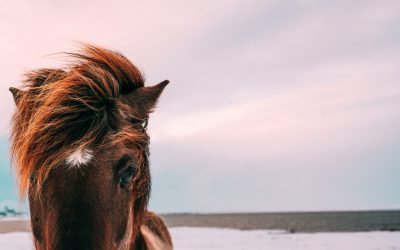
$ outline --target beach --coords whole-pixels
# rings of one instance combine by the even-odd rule
[[[22,218],[21,219],[11,218],[4,218],[0,219],[0,234],[16,232],[30,232],[31,227],[30,226],[30,221],[26,219]]]

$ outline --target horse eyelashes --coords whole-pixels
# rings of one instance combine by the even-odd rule
[[[142,119],[131,115],[129,118],[129,122],[133,125],[137,127],[139,127],[143,130],[146,130],[148,123],[148,119]]]

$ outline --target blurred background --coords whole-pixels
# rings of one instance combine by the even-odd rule
[[[0,100],[0,207],[19,207],[15,181],[10,164],[9,146],[10,120],[15,107],[8,87],[19,86],[24,71],[34,68],[57,66],[64,61],[52,53],[76,50],[75,41],[87,42],[117,50],[133,61],[145,73],[149,86],[168,78],[170,82],[150,120],[149,131],[151,138],[151,166],[153,178],[151,209],[161,213],[182,212],[246,212],[386,209],[400,208],[400,191],[398,184],[400,177],[400,5],[398,1],[184,1],[10,1],[2,3],[0,9]]]

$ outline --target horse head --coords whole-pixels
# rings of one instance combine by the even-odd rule
[[[149,138],[146,128],[149,116],[168,81],[164,81],[154,86],[145,86],[143,76],[136,66],[119,53],[87,44],[80,53],[69,53],[74,59],[73,63],[62,69],[40,69],[26,73],[22,89],[10,88],[17,107],[12,122],[12,142],[11,151],[19,179],[20,196],[24,197],[27,193],[29,200],[32,228],[36,249],[134,249],[139,244],[137,240],[144,236],[139,232],[146,218],[146,209],[150,194],[149,147]]]

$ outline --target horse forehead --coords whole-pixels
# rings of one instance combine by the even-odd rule
[[[82,149],[80,148],[76,150],[66,158],[66,162],[69,166],[74,167],[81,167],[88,164],[92,159],[93,157],[93,150],[89,149]]]
[[[110,141],[110,143],[106,143],[97,147],[79,147],[72,152],[71,154],[66,157],[65,162],[69,167],[74,168],[79,168],[83,167],[87,165],[95,158],[97,162],[106,162],[114,159],[118,159],[122,157],[126,152],[127,148],[123,142],[114,142]]]

